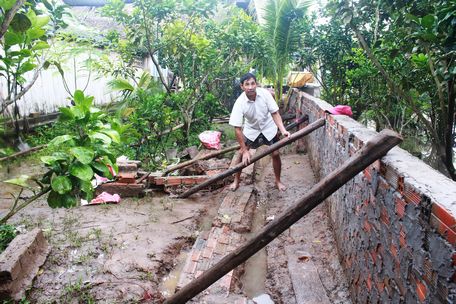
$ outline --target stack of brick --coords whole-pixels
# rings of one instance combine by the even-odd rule
[[[240,227],[242,227],[242,232],[249,232],[251,228],[246,226],[246,222],[251,223],[251,217],[253,214],[254,203],[250,200],[253,190],[249,189],[244,191],[230,192],[226,195],[218,211],[218,215],[215,219],[210,230],[200,234],[193,246],[191,251],[187,258],[177,286],[178,290],[200,275],[238,247],[244,240],[242,233],[238,232]],[[223,301],[227,301],[226,297],[236,289],[239,278],[243,271],[243,267],[239,267],[224,276],[206,290],[203,294],[198,297],[198,301],[203,301],[208,298],[220,297]],[[244,303],[244,298],[235,300]]]
[[[450,180],[400,148],[394,148],[382,159],[374,163],[346,184],[328,199],[330,214],[339,251],[350,284],[353,300],[358,303],[450,303],[456,301],[456,277],[455,273],[456,257],[455,249],[456,237],[456,183]],[[348,117],[328,115],[323,111],[331,105],[302,92],[303,113],[309,114],[311,122],[327,115],[326,128],[318,129],[307,137],[307,145],[316,173],[323,177],[331,172],[363,146],[375,133]]]
[[[122,197],[135,197],[142,196],[146,187],[144,183],[138,181],[138,162],[136,161],[117,162],[118,172],[116,177],[116,181],[112,182],[105,183],[100,185],[96,188],[95,193],[97,195],[103,192],[106,192],[112,194],[118,194]]]

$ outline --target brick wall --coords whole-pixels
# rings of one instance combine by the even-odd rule
[[[400,148],[394,148],[381,161],[377,161],[341,188],[328,199],[329,212],[340,256],[350,283],[353,301],[359,303],[453,303],[456,299],[455,271],[456,259],[455,245],[456,239],[456,183],[447,178]],[[301,92],[300,97],[302,113],[309,115],[310,123],[326,115],[326,125],[310,134],[305,141],[316,174],[323,178],[357,151],[375,132],[366,128],[361,124],[346,116],[332,116],[325,114],[324,110],[332,107],[324,101]]]

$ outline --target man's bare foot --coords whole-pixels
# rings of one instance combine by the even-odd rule
[[[283,191],[287,190],[287,188],[284,184],[279,181],[277,183],[276,181],[276,186],[278,190],[283,192]]]
[[[239,181],[235,180],[229,187],[229,190],[234,191],[236,191],[238,189],[239,185]]]

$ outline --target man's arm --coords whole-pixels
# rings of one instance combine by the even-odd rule
[[[244,138],[241,127],[235,127],[235,132],[236,138],[240,146],[240,152],[242,159],[243,164],[246,165],[250,163],[250,153],[245,143]]]
[[[281,117],[279,113],[279,111],[277,111],[271,114],[274,121],[280,131],[283,136],[289,137],[290,135],[291,134],[287,131],[286,130],[283,124],[282,118]]]

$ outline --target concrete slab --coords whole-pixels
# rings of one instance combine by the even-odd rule
[[[317,268],[313,262],[310,254],[303,246],[298,244],[299,245],[288,246],[284,248],[288,259],[288,267],[295,294],[296,298],[296,303],[305,304],[312,304],[316,303],[323,304],[330,304],[330,300],[327,296],[325,289],[321,282]]]

